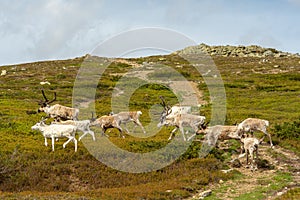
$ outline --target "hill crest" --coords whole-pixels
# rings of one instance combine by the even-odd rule
[[[181,50],[174,52],[174,54],[191,54],[202,53],[206,53],[211,56],[235,57],[300,57],[299,53],[294,54],[277,50],[273,48],[265,48],[257,45],[243,46],[244,45],[234,46],[229,45],[221,46],[222,45],[214,46],[210,46],[206,44],[202,43],[200,45],[192,46],[187,47]]]

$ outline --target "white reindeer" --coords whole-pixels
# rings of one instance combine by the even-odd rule
[[[104,135],[108,137],[105,133],[108,128],[116,128],[118,129],[120,133],[120,137],[125,138],[123,131],[120,125],[121,125],[121,120],[117,117],[113,116],[109,116],[105,115],[98,118],[89,125],[92,126],[97,126],[101,128],[102,130],[102,136]]]
[[[78,120],[79,109],[75,108],[72,108],[60,105],[61,104],[56,104],[52,106],[50,106],[50,103],[54,102],[56,99],[56,93],[54,93],[54,99],[50,101],[47,98],[43,90],[42,91],[43,96],[45,100],[46,101],[40,101],[40,104],[39,102],[40,107],[38,110],[38,112],[44,112],[47,114],[47,118],[54,118],[57,120],[63,119],[64,120]]]
[[[168,117],[170,116],[166,115],[161,116],[160,122],[157,125],[159,128],[164,125],[165,126],[175,126],[175,129],[173,129],[168,139],[169,140],[171,140],[172,139],[174,134],[179,128],[181,132],[184,140],[185,142],[186,140],[184,130],[184,126],[187,126],[192,128],[195,132],[192,136],[187,139],[189,140],[196,135],[196,133],[199,129],[204,123],[206,118],[203,116],[196,115],[190,114],[177,114],[179,115]]]
[[[269,121],[261,119],[255,118],[248,118],[246,119],[238,125],[238,131],[240,135],[244,134],[245,133],[250,132],[252,136],[253,134],[253,132],[256,131],[260,131],[264,133],[264,135],[260,140],[260,142],[262,142],[267,134],[268,138],[269,137],[270,142],[270,146],[273,147],[273,145],[272,140],[270,135],[267,131],[267,127],[269,126]]]
[[[135,125],[132,132],[134,132],[135,128],[139,125],[145,135],[146,133],[146,132],[143,126],[139,120],[140,115],[142,115],[142,112],[140,111],[131,111],[127,112],[120,112],[116,114],[112,113],[111,114],[115,119],[116,121],[120,121],[120,124],[124,124],[125,130],[129,133],[128,129],[127,128],[126,124],[130,122],[133,122]]]
[[[54,124],[71,125],[76,126],[77,130],[81,131],[82,133],[83,131],[83,135],[80,136],[78,140],[80,141],[85,135],[90,134],[95,142],[95,135],[93,131],[91,129],[90,131],[91,120],[84,120],[76,121],[72,120],[68,120],[66,121],[54,122]]]
[[[45,139],[45,146],[48,146],[47,139],[47,138],[51,138],[52,140],[52,151],[54,151],[54,143],[55,139],[65,137],[69,139],[63,144],[63,148],[65,148],[67,144],[71,141],[73,141],[75,145],[75,153],[77,150],[77,141],[75,137],[76,131],[76,126],[70,125],[65,125],[55,124],[47,125],[42,121],[35,124],[35,125],[30,128],[33,130],[39,130],[43,135]]]
[[[258,147],[260,142],[257,138],[247,137],[246,138],[242,138],[241,141],[243,144],[243,148],[245,149],[246,157],[246,162],[247,166],[249,163],[249,159],[248,157],[250,153],[251,163],[251,168],[252,170],[256,170],[257,168],[257,163],[255,162],[254,153],[255,151],[255,156],[257,160],[258,158]]]

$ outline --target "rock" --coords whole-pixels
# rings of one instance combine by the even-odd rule
[[[281,65],[275,65],[272,67],[277,68],[281,67],[279,66]]]
[[[212,190],[207,190],[205,191],[201,193],[200,192],[200,197],[204,197],[203,198],[208,196],[212,194]]]
[[[212,190],[208,190],[204,191],[193,196],[192,199],[203,199],[208,196],[212,194]]]
[[[270,50],[268,50],[263,53],[263,54],[265,57],[274,56],[274,53]]]
[[[50,85],[51,85],[50,82],[46,81],[45,82],[43,81],[39,83],[41,84],[39,85],[47,85],[45,84]]]
[[[232,46],[228,45],[224,46],[210,46],[202,43],[202,44],[194,46],[191,46],[179,51],[174,52],[174,54],[201,54],[206,53],[211,56],[235,57],[288,57],[292,56],[295,57],[299,57],[299,54],[293,54],[279,51],[275,49],[271,48],[264,48],[256,45],[244,46]]]
[[[5,76],[7,73],[7,71],[6,70],[2,70],[1,75],[1,76]]]
[[[277,196],[280,196],[284,194],[284,192],[279,192],[278,191]]]
[[[228,173],[232,171],[234,169],[230,169],[226,170],[220,170],[224,173]]]

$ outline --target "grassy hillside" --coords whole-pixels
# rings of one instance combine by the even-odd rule
[[[42,99],[41,91],[44,87],[49,99],[55,90],[57,94],[57,103],[68,106],[72,106],[72,91],[75,78],[85,57],[68,60],[40,62],[1,67],[0,70],[7,70],[7,74],[0,78],[0,196],[8,198],[47,198],[76,199],[80,198],[103,199],[131,199],[135,198],[148,199],[180,199],[190,196],[198,190],[206,187],[208,184],[235,178],[239,175],[236,171],[226,174],[222,173],[219,169],[226,169],[228,153],[217,150],[212,151],[206,158],[198,158],[198,151],[201,147],[201,143],[194,141],[187,152],[171,165],[155,172],[136,174],[121,172],[108,167],[103,164],[90,155],[83,144],[79,141],[78,152],[74,153],[73,144],[68,144],[66,150],[62,148],[63,140],[58,141],[55,146],[56,150],[52,152],[50,147],[45,147],[43,138],[41,134],[30,129],[44,114],[31,114],[32,111],[36,111],[38,107],[38,101]],[[238,123],[248,117],[256,117],[269,120],[271,124],[269,130],[274,140],[275,145],[279,145],[299,153],[300,130],[300,58],[294,57],[271,57],[266,60],[261,58],[253,57],[224,57],[220,56],[213,59],[221,74],[225,85],[226,93],[226,124]],[[120,62],[113,62],[99,82],[96,95],[96,109],[98,115],[106,114],[110,111],[109,106],[113,88],[124,72],[134,67],[131,63],[161,63],[173,67],[186,77],[190,81],[197,83],[199,88],[204,94],[203,99],[210,103],[209,94],[206,86],[202,83],[203,77],[199,76],[191,66],[175,54],[164,56],[156,56],[134,59],[130,59]],[[151,106],[160,102],[159,96],[163,95],[174,105],[177,101],[171,91],[158,85],[150,84],[138,89],[130,100],[130,109],[140,109],[144,113],[141,118],[143,124],[149,123],[148,111]],[[118,146],[131,152],[149,152],[160,148],[168,144],[167,139],[172,128],[164,128],[156,135],[145,139],[137,138],[127,135],[125,139],[119,138],[116,129],[109,133],[111,141]],[[209,103],[201,107],[201,111],[209,120],[211,106]],[[40,85],[40,81],[49,81],[51,85]],[[97,134],[97,139],[101,140],[100,134]],[[235,149],[228,154],[235,154]]]

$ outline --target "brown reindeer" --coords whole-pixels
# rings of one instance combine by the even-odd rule
[[[78,120],[79,109],[75,108],[72,108],[60,105],[61,104],[56,104],[52,106],[50,104],[55,101],[56,101],[56,93],[54,93],[54,97],[53,99],[49,101],[46,96],[43,90],[42,89],[42,94],[45,100],[41,100],[39,104],[41,106],[38,108],[38,112],[45,112],[47,115],[46,119],[47,118],[53,118],[57,121],[64,120]]]

